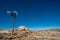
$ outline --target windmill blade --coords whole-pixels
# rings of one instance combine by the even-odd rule
[[[17,17],[18,15],[17,11],[13,11],[14,14],[15,12]]]
[[[6,12],[10,14],[12,12],[8,11]]]

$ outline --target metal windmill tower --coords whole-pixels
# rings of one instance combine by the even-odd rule
[[[15,19],[17,15],[17,11],[7,11],[7,13],[9,13],[12,17],[13,18],[12,23],[12,33],[13,35],[14,31]]]

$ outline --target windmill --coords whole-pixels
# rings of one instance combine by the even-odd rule
[[[7,13],[9,13],[12,17],[13,18],[12,23],[12,34],[14,34],[14,31],[15,19],[17,15],[17,11],[7,11]]]

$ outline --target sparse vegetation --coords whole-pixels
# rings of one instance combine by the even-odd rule
[[[0,33],[0,40],[60,40],[60,32],[58,31],[57,31],[51,30],[53,31],[49,30],[45,30],[47,31],[43,30],[36,31],[30,30],[20,30],[22,31],[17,30],[16,32],[16,29],[14,34],[10,33],[12,32],[8,33]],[[59,34],[59,35],[58,36],[58,34]]]

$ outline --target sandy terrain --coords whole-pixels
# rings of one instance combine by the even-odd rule
[[[60,29],[58,30],[28,30],[24,29],[26,30],[21,29],[21,30],[16,29],[14,33],[15,34],[11,34],[11,30],[9,34],[8,31],[5,30],[1,31],[0,29],[0,40],[60,40]]]

